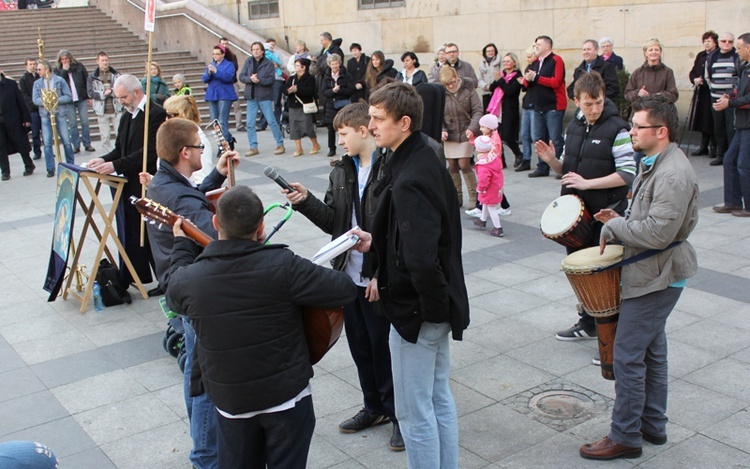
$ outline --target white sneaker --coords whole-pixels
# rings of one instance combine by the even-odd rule
[[[478,208],[473,208],[475,209],[467,210],[466,209],[465,214],[472,217],[478,218],[481,216],[482,212],[482,210]]]
[[[511,208],[503,209],[502,208],[497,211],[499,216],[507,216],[511,215]]]

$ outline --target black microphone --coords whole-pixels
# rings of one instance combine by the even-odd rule
[[[275,168],[271,166],[269,166],[264,169],[264,175],[271,179],[275,182],[282,188],[288,190],[289,192],[293,192],[296,190],[287,183],[287,182],[282,176],[278,174]]]

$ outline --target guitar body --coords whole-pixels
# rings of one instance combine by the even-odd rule
[[[316,365],[328,351],[333,347],[340,337],[344,324],[343,308],[330,309],[308,306],[304,308],[303,317],[303,324],[307,340],[311,364]]]
[[[215,214],[217,212],[217,208],[219,199],[229,188],[228,185],[220,188],[212,190],[213,191],[208,191],[205,195],[209,203],[209,207],[211,211]]]

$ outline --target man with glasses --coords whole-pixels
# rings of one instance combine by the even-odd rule
[[[536,37],[535,46],[538,57],[524,74],[524,85],[532,96],[533,111],[532,128],[532,137],[533,141],[553,142],[558,160],[561,155],[564,143],[562,135],[562,122],[567,106],[567,99],[565,87],[565,66],[562,58],[552,52],[553,40],[548,36],[544,35]],[[540,159],[535,170],[527,176],[532,178],[548,176],[550,168],[548,164]]]
[[[44,107],[42,96],[42,90],[53,90],[57,93],[58,105],[55,112],[58,137],[64,151],[66,163],[75,164],[73,149],[70,137],[67,117],[71,110],[72,96],[68,84],[60,77],[52,73],[51,65],[45,60],[36,60],[36,71],[40,77],[34,84],[32,98],[33,102],[39,109],[44,145],[44,151],[47,173],[47,177],[53,177],[55,173],[56,162],[53,147],[54,141],[50,113]]]
[[[736,45],[742,64],[738,71],[739,78],[735,94],[725,94],[719,98],[713,106],[715,111],[735,110],[735,131],[730,145],[725,155],[724,170],[724,204],[712,208],[719,213],[731,213],[735,216],[742,217],[750,217],[750,33],[745,33],[738,37]]]
[[[156,148],[160,158],[159,168],[148,186],[148,197],[191,221],[198,228],[217,240],[217,232],[212,223],[212,213],[205,195],[208,191],[221,187],[228,173],[228,160],[237,165],[240,158],[235,151],[223,152],[216,166],[197,187],[191,180],[192,173],[202,168],[201,155],[204,147],[199,136],[199,127],[194,122],[184,119],[170,117],[159,129],[156,136]],[[215,407],[210,398],[199,386],[200,371],[195,360],[195,331],[183,315],[183,323],[185,331],[186,359],[183,384],[193,446],[190,455],[191,462],[198,468],[216,468],[217,443]],[[169,268],[174,241],[171,227],[148,223],[147,228],[157,276],[160,286],[166,290],[169,280],[166,274]]]
[[[725,31],[719,39],[719,47],[710,54],[706,62],[706,73],[713,104],[725,95],[732,94],[737,84],[738,72],[740,68],[740,59],[734,47],[734,34]],[[717,156],[709,165],[715,166],[722,165],[724,155],[733,137],[735,112],[734,108],[727,107],[722,110],[712,109],[714,128],[714,136],[716,140]]]
[[[449,43],[445,45],[446,63],[457,71],[460,78],[464,81],[470,81],[472,84],[472,88],[476,88],[478,84],[478,78],[471,64],[459,59],[459,49],[457,45],[453,43]]]
[[[142,186],[139,180],[139,173],[142,169],[144,148],[145,108],[147,100],[137,77],[125,74],[116,79],[113,93],[128,113],[121,117],[113,150],[101,157],[95,158],[89,161],[88,168],[102,174],[121,174],[127,178],[117,217],[118,235],[141,282],[147,284],[153,281],[150,268],[154,263],[147,236],[143,247],[140,246],[140,215],[129,200],[130,196],[141,197]],[[147,172],[153,175],[156,171],[156,135],[157,131],[166,118],[166,113],[162,107],[151,101],[149,108],[148,148],[146,150]],[[121,258],[120,270],[124,286],[129,284],[134,280]],[[149,292],[149,296],[155,296],[164,293],[158,286]]]
[[[602,230],[600,244],[602,252],[606,242],[618,241],[624,245],[624,259],[643,254],[642,259],[622,267],[622,300],[614,349],[615,399],[609,435],[598,441],[580,446],[580,456],[588,459],[607,460],[619,458],[636,458],[641,456],[643,440],[656,446],[667,443],[666,422],[668,375],[666,321],[678,300],[688,278],[697,273],[697,260],[695,251],[687,240],[698,221],[698,182],[690,161],[676,143],[678,123],[677,109],[665,96],[652,94],[640,98],[634,102],[631,135],[634,149],[643,153],[640,174],[635,178],[632,205],[624,218],[611,209],[604,209],[593,216],[605,225]]]
[[[561,161],[556,158],[556,149],[543,141],[537,141],[535,145],[537,153],[555,172],[562,175],[561,195],[574,194],[580,196],[588,212],[594,214],[605,208],[610,208],[622,216],[628,205],[627,194],[635,176],[636,168],[633,149],[626,122],[620,118],[618,108],[611,100],[606,98],[606,85],[599,72],[584,73],[575,80],[574,93],[575,103],[578,109],[566,129],[565,142]],[[574,341],[597,338],[595,320],[579,305],[580,320],[570,328],[557,332],[556,339],[563,341]],[[602,223],[594,222],[591,238],[585,247],[598,245]],[[599,364],[598,352],[593,363]],[[568,248],[568,255],[578,249]]]

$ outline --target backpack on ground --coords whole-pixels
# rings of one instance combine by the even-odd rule
[[[102,299],[105,306],[110,306],[119,305],[125,303],[130,304],[132,300],[126,286],[123,286],[119,269],[106,259],[102,259],[96,276],[96,280],[100,286]]]

